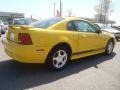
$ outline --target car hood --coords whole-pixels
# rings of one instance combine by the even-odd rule
[[[120,33],[120,31],[113,29],[102,29],[102,31],[104,31],[112,33]]]

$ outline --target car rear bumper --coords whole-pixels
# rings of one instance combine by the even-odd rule
[[[46,59],[48,53],[46,49],[42,50],[39,50],[42,48],[32,45],[21,45],[8,40],[5,38],[4,38],[2,42],[3,42],[5,51],[7,55],[16,60],[17,61],[25,63],[44,63]]]

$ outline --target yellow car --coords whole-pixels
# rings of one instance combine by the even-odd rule
[[[10,29],[8,30],[7,37],[4,39],[3,40],[4,48],[7,55],[16,60],[20,62],[27,63],[46,63],[50,65],[53,69],[57,69],[58,70],[64,68],[69,60],[73,60],[79,58],[88,56],[100,53],[112,54],[114,46],[116,42],[115,38],[112,34],[99,30],[91,23],[87,21],[83,20],[79,18],[66,18],[54,17],[48,19],[39,21],[29,26],[22,25],[16,26],[10,26]]]

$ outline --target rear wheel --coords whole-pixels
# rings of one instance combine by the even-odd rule
[[[69,52],[66,47],[60,46],[56,46],[58,47],[53,48],[49,54],[47,58],[47,61],[49,65],[51,68],[52,69],[56,70],[60,70],[64,68],[65,67],[67,63],[70,58]]]
[[[112,41],[110,40],[107,44],[105,52],[108,56],[109,55],[113,52],[114,45]]]

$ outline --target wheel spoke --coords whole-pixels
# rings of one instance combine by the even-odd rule
[[[53,63],[54,66],[58,67],[59,62],[57,61],[59,60],[54,60]]]
[[[58,55],[60,58],[61,54],[61,51],[58,51]]]
[[[64,66],[67,60],[67,55],[66,51],[62,50],[60,50],[56,52],[53,57],[53,64],[56,68],[60,68]]]
[[[67,55],[65,54],[63,55],[62,56],[63,59],[67,57]]]
[[[58,62],[58,57],[53,57],[53,60],[57,60]]]
[[[66,60],[64,60],[60,63],[62,63],[63,66],[66,62]]]

